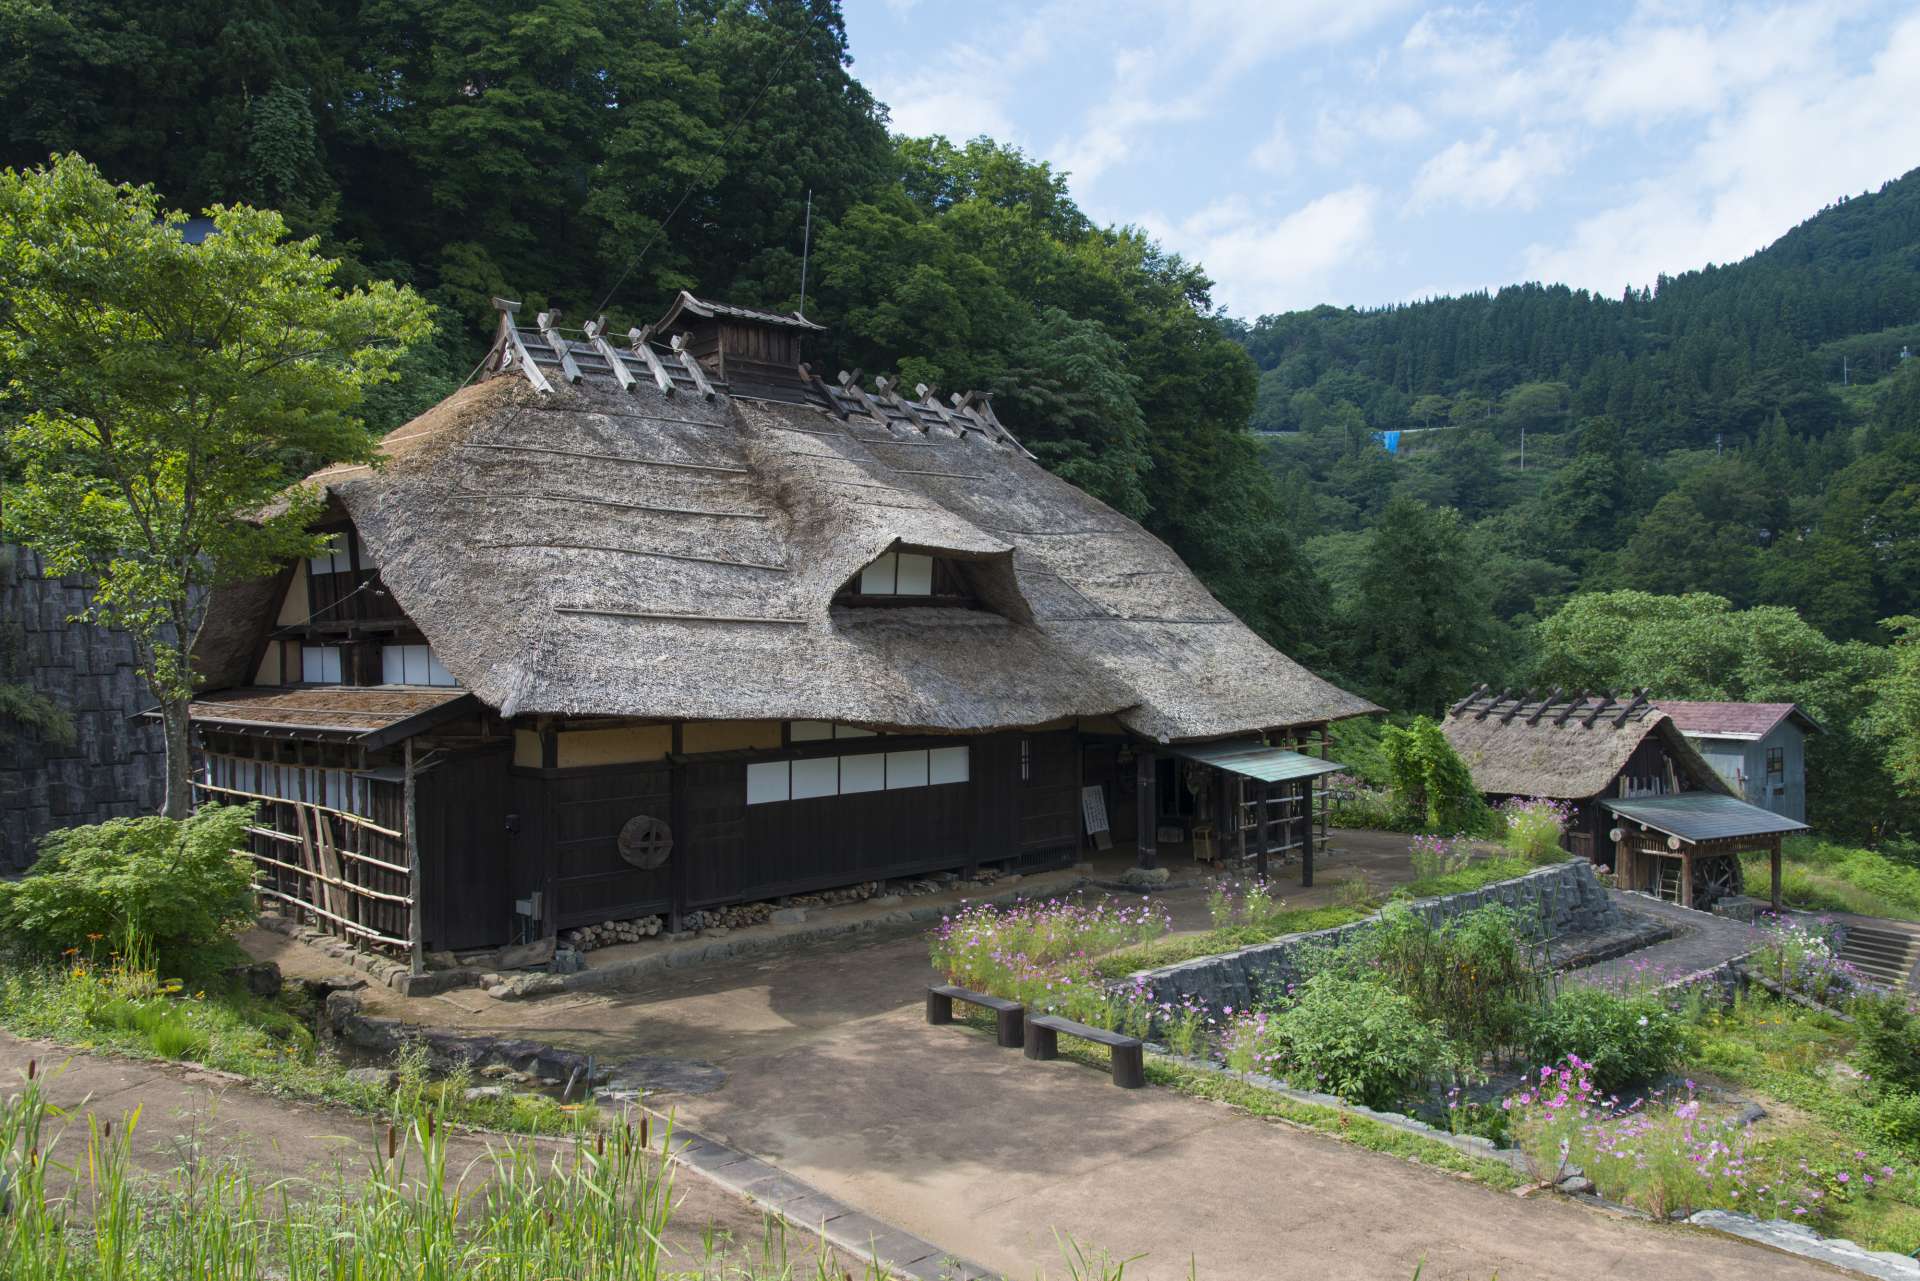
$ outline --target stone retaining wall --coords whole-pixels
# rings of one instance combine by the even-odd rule
[[[1146,985],[1160,1002],[1193,998],[1216,1010],[1228,1007],[1243,1009],[1255,1004],[1262,991],[1280,988],[1297,978],[1297,960],[1302,948],[1340,946],[1371,926],[1376,917],[1311,933],[1286,935],[1269,942],[1131,975],[1120,986]],[[1597,880],[1592,865],[1583,859],[1559,864],[1465,893],[1411,901],[1406,905],[1417,916],[1437,926],[1495,902],[1515,909],[1523,918],[1540,923],[1542,937],[1551,938],[1619,927],[1624,922],[1618,907]]]
[[[49,578],[36,553],[0,544],[0,683],[25,684],[49,697],[70,716],[76,736],[70,748],[44,743],[37,733],[13,728],[0,742],[0,874],[22,871],[32,863],[39,838],[52,829],[159,811],[164,788],[164,744],[159,725],[129,720],[132,715],[153,702],[138,671],[132,639],[123,633],[66,620],[89,604],[90,587],[85,577]]]

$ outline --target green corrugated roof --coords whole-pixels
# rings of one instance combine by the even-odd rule
[[[1177,745],[1171,749],[1174,754],[1264,782],[1281,782],[1313,777],[1345,770],[1344,765],[1290,750],[1266,746],[1256,742],[1241,741],[1236,742]]]
[[[1807,830],[1807,825],[1731,796],[1701,791],[1669,795],[1619,799],[1602,798],[1603,807],[1623,818],[1691,843]]]

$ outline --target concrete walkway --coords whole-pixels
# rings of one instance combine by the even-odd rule
[[[1567,979],[1591,986],[1624,990],[1663,987],[1715,969],[1757,950],[1765,943],[1766,931],[1759,926],[1682,907],[1646,895],[1613,889],[1609,892],[1623,911],[1656,918],[1670,925],[1676,933],[1671,939],[1607,961],[1567,972]]]

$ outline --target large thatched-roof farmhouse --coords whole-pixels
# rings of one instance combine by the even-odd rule
[[[1570,851],[1613,869],[1620,886],[1704,908],[1718,898],[1745,890],[1740,854],[1765,850],[1772,857],[1771,900],[1780,906],[1780,838],[1807,825],[1739,799],[1669,715],[1642,693],[1617,698],[1609,694],[1496,692],[1483,685],[1454,704],[1443,721],[1443,734],[1470,770],[1475,787],[1495,803],[1519,797],[1566,801],[1571,811],[1563,839]]]
[[[678,923],[700,909],[934,871],[1052,866],[1115,845],[1150,863],[1165,842],[1310,859],[1327,723],[1376,709],[1269,648],[1217,602],[1169,550],[1137,525],[1039,467],[984,399],[818,379],[801,362],[807,320],[682,297],[659,323],[616,342],[595,325],[563,332],[549,313],[530,326],[505,302],[485,376],[385,438],[380,465],[321,471],[332,550],[218,599],[196,658],[209,691],[193,704],[208,797],[262,800],[254,849],[264,894],[364,942],[413,953],[553,936],[580,924],[656,913]]]

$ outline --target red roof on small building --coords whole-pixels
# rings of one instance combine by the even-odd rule
[[[1735,738],[1756,740],[1765,737],[1786,717],[1795,716],[1808,732],[1820,732],[1821,727],[1793,703],[1757,703],[1722,701],[1658,700],[1657,707],[1665,711],[1683,733],[1694,736]]]

